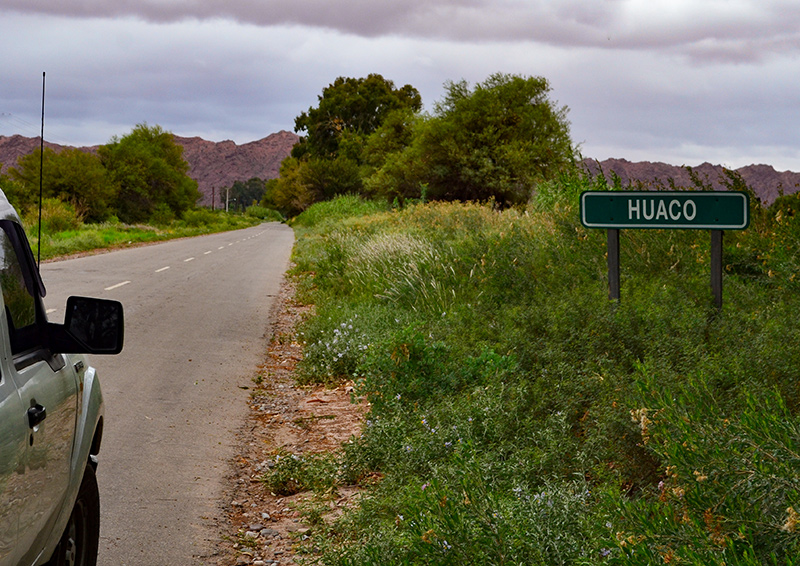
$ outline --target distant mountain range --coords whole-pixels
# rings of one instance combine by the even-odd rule
[[[676,166],[658,162],[631,162],[624,159],[609,159],[602,161],[584,159],[582,164],[585,170],[596,176],[601,171],[611,183],[614,172],[620,179],[623,186],[639,181],[646,185],[656,185],[661,183],[666,189],[671,178],[677,187],[693,187],[687,168],[683,166]],[[766,206],[771,203],[782,193],[791,194],[800,191],[800,173],[788,171],[778,172],[772,166],[760,164],[742,167],[735,170]],[[720,179],[725,179],[723,166],[706,163],[691,168],[704,183],[708,183],[716,190],[725,189]]]
[[[239,145],[231,141],[213,142],[197,137],[188,138],[175,136],[175,141],[184,148],[184,156],[190,167],[189,175],[197,181],[202,197],[198,204],[211,205],[212,194],[216,194],[216,202],[220,203],[219,192],[237,181],[246,181],[252,178],[270,179],[278,176],[281,161],[290,154],[292,146],[300,139],[296,134],[286,131],[280,131],[259,140]],[[582,163],[584,169],[594,175],[602,173],[611,181],[613,174],[618,175],[624,187],[638,180],[646,185],[660,184],[667,186],[671,178],[677,186],[689,187],[693,184],[685,167],[656,162],[631,162],[624,159],[609,159],[602,161],[584,159]],[[766,205],[772,203],[781,193],[790,194],[800,191],[800,173],[788,171],[778,172],[770,165],[750,165],[735,170]],[[0,137],[0,161],[2,173],[17,163],[19,157],[30,153],[39,147],[39,139],[15,135]],[[716,189],[723,189],[720,179],[725,175],[723,166],[704,163],[692,168],[699,177]],[[58,151],[66,146],[45,142],[46,146]],[[85,151],[96,151],[98,146],[78,148]]]

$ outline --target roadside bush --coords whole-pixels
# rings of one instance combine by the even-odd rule
[[[175,215],[171,208],[165,203],[159,203],[155,207],[150,220],[151,223],[156,226],[164,226],[168,225],[175,220]]]
[[[356,195],[343,195],[328,201],[318,203],[304,211],[292,220],[291,224],[297,227],[312,228],[324,223],[330,226],[334,226],[339,222],[347,218],[367,215],[386,210],[386,206],[376,201],[366,200]]]
[[[260,206],[254,205],[247,208],[245,212],[246,215],[261,219],[267,221],[283,222],[285,219],[281,213],[273,209]]]
[[[277,495],[286,496],[303,491],[313,491],[317,494],[321,494],[333,488],[337,481],[338,467],[334,457],[325,454],[300,456],[281,450],[275,455],[270,467],[260,478],[269,490]]]
[[[305,341],[304,356],[298,373],[306,378],[300,378],[300,382],[323,382],[333,384],[347,379],[354,375],[369,346],[368,338],[359,327],[360,320],[357,314],[340,322],[338,317],[335,323],[330,316],[325,323],[318,319],[306,326],[301,335]]]
[[[338,545],[328,554],[325,563],[338,565],[353,564],[433,564],[440,565],[521,564],[543,566],[599,562],[601,555],[593,550],[592,529],[584,512],[592,497],[585,484],[579,481],[569,484],[549,484],[532,492],[519,485],[508,493],[493,489],[480,469],[467,463],[458,475],[395,487],[394,496],[387,494],[397,505],[390,508],[375,507],[375,500],[365,500],[360,509],[342,521],[343,529],[359,539],[359,544]],[[372,527],[366,532],[360,528],[368,520]],[[315,544],[325,544],[325,540],[317,538]]]
[[[645,407],[632,412],[639,425],[643,440],[664,462],[662,481],[648,490],[651,496],[621,503],[621,513],[614,526],[616,542],[627,564],[652,564],[654,560],[709,564],[791,564],[800,550],[800,532],[798,528],[800,501],[800,480],[796,473],[800,463],[800,423],[788,411],[781,398],[774,393],[743,393],[738,410],[721,408],[707,384],[694,379],[669,398],[650,385]]]
[[[200,209],[189,210],[183,213],[182,221],[186,226],[195,228],[200,226],[213,224],[216,222],[217,218],[215,214],[207,209],[199,208]]]
[[[72,230],[76,230],[82,225],[82,220],[81,216],[72,205],[55,198],[45,198],[42,202],[42,232],[46,234],[55,234],[61,232]],[[38,226],[38,208],[30,214],[25,220],[25,225],[31,229]]]

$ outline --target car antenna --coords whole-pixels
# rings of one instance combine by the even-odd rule
[[[42,216],[43,182],[44,128],[45,106],[45,80],[46,74],[43,70],[42,85],[42,102],[40,146],[40,160],[39,191],[38,229],[37,250],[37,269],[40,269],[41,259]]]

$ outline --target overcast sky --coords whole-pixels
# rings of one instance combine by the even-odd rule
[[[376,72],[400,86],[410,84],[419,90],[428,111],[442,97],[444,81],[465,79],[472,85],[497,72],[546,77],[552,86],[551,98],[569,109],[572,137],[584,156],[600,159],[611,157],[694,165],[707,161],[732,167],[762,162],[783,170],[800,171],[800,2],[793,0],[0,0],[0,135],[38,136],[43,71],[47,73],[45,140],[63,144],[91,146],[128,133],[137,123],[157,124],[178,135],[247,143],[283,129],[293,130],[295,116],[317,103],[317,95],[339,76],[363,77]]]

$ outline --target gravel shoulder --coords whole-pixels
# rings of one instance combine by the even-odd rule
[[[254,377],[247,418],[237,436],[237,456],[230,464],[230,474],[222,511],[226,519],[220,526],[220,542],[215,564],[221,566],[290,564],[294,562],[295,547],[309,527],[302,522],[301,510],[314,496],[308,492],[283,497],[271,493],[260,479],[279,453],[301,455],[336,451],[345,442],[360,432],[367,403],[351,403],[352,385],[344,384],[335,389],[320,387],[303,387],[295,384],[293,371],[302,357],[302,345],[296,340],[296,329],[299,323],[313,312],[313,307],[296,302],[293,281],[288,277],[284,280],[273,314],[273,330],[266,358]],[[326,502],[328,508],[327,517],[332,517],[351,504],[357,489],[340,487]]]

